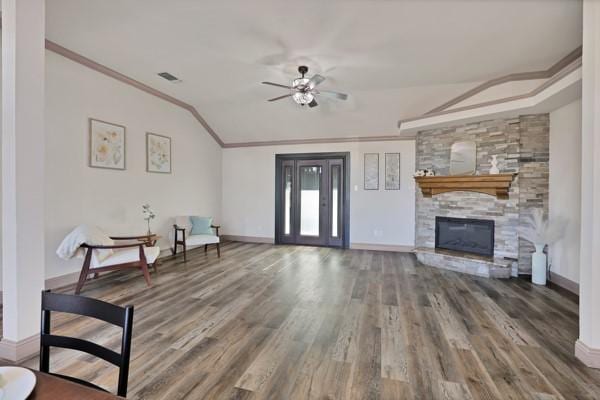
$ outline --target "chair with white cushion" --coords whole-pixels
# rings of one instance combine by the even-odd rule
[[[77,256],[84,258],[81,273],[74,294],[79,294],[89,275],[97,275],[98,273],[129,268],[139,268],[143,275],[148,286],[152,286],[148,267],[153,266],[156,272],[156,262],[160,253],[160,247],[151,245],[157,240],[156,235],[126,236],[121,237],[109,236],[95,226],[80,225],[71,232],[63,241],[57,251],[60,258],[67,259]]]
[[[212,217],[186,216],[175,217],[173,243],[172,254],[176,256],[178,247],[182,245],[184,261],[187,261],[187,251],[188,247],[194,247],[203,246],[206,253],[209,245],[216,245],[217,254],[220,258],[220,243],[219,230],[220,226],[212,224]]]

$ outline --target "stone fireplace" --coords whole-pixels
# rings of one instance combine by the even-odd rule
[[[549,154],[549,114],[536,114],[507,119],[485,121],[459,126],[422,131],[416,136],[416,169],[433,169],[437,175],[449,175],[450,147],[454,142],[464,140],[474,141],[477,147],[476,170],[479,175],[489,174],[491,155],[496,155],[501,173],[515,173],[507,198],[501,198],[482,193],[463,191],[454,191],[426,197],[419,189],[416,194],[416,254],[420,261],[429,265],[489,277],[504,277],[530,273],[532,245],[518,238],[518,230],[527,214],[534,208],[542,208],[547,212],[548,202]],[[493,251],[484,254],[471,252],[456,253],[456,249],[440,248],[436,242],[436,218],[483,220],[493,222]]]

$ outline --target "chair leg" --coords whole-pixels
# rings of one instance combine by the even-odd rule
[[[220,250],[220,243],[217,243],[216,245],[218,257],[220,258],[221,257]]]
[[[89,271],[91,263],[91,258],[92,252],[89,248],[86,252],[86,253],[84,261],[78,282],[76,286],[75,293],[77,295],[79,294],[89,274]]]
[[[148,264],[144,262],[143,264],[142,262],[141,269],[143,274],[148,287],[152,286],[152,284],[148,268]]]
[[[208,245],[206,243],[204,246],[205,253],[206,253],[208,249]]]
[[[184,262],[187,262],[187,248],[186,244],[183,244],[183,250],[184,258]]]
[[[87,279],[87,275],[86,271],[82,270],[75,290],[75,295],[79,295],[84,284],[86,279]]]
[[[76,295],[80,294],[80,292],[87,278],[89,270],[88,270],[85,265],[82,269],[78,282],[76,286],[75,293]]]

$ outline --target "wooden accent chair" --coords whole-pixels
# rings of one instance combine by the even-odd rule
[[[156,262],[160,252],[160,247],[151,245],[156,242],[157,236],[153,234],[149,235],[119,237],[111,236],[110,239],[116,241],[137,241],[132,243],[109,245],[95,245],[83,244],[81,245],[86,251],[81,273],[76,287],[75,294],[79,294],[87,278],[91,273],[96,277],[98,273],[129,268],[140,268],[148,286],[152,285],[148,266],[152,266],[156,272]],[[113,250],[112,254],[108,257],[100,261],[94,255],[94,250]]]
[[[184,261],[187,261],[187,248],[193,246],[203,246],[206,253],[209,245],[216,245],[217,254],[219,258],[221,257],[220,248],[219,225],[211,224],[211,228],[214,232],[214,235],[202,234],[191,234],[191,226],[190,217],[186,216],[175,218],[175,224],[173,225],[174,231],[174,236],[172,252],[173,256],[177,255],[178,246],[182,246]]]
[[[57,347],[81,351],[102,359],[119,367],[118,387],[117,392],[118,396],[126,397],[127,391],[132,335],[134,306],[122,307],[98,300],[80,296],[52,293],[48,291],[42,291],[40,353],[40,363],[39,368],[41,372],[49,373],[50,359],[50,347]],[[51,311],[68,313],[95,318],[122,328],[121,345],[121,352],[119,353],[86,340],[71,337],[61,336],[51,334]],[[106,392],[106,390],[91,383],[77,378],[56,374],[52,374],[65,379]]]

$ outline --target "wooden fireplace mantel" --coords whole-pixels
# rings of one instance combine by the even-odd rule
[[[501,199],[507,199],[509,190],[513,179],[516,173],[509,173],[507,174],[483,175],[467,175],[443,176],[415,177],[415,180],[421,189],[422,193],[425,197],[430,197],[442,193],[457,191],[468,191],[482,193],[491,195]]]

